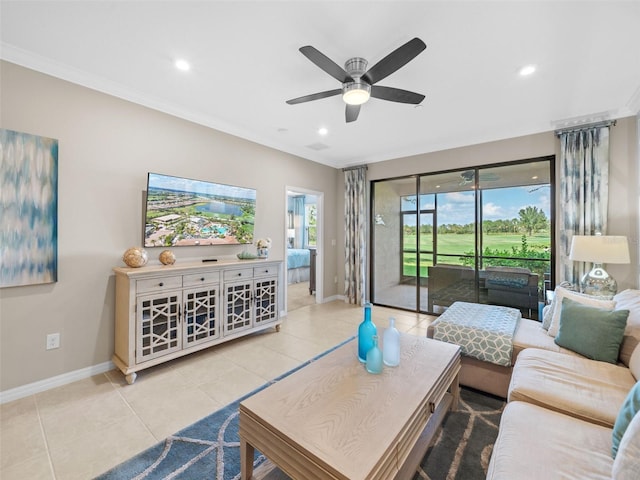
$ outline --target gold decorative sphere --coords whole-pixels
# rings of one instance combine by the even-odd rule
[[[131,247],[125,251],[122,258],[125,264],[130,267],[136,268],[144,266],[148,260],[148,256],[147,251],[140,247]]]
[[[176,259],[175,255],[172,251],[168,250],[165,250],[160,253],[159,258],[160,262],[165,265],[171,265],[175,263]]]

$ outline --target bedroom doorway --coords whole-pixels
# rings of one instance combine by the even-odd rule
[[[322,248],[321,243],[322,193],[294,187],[287,187],[286,200],[285,240],[286,244],[285,264],[286,302],[288,312],[317,302],[317,298],[321,298],[321,266]]]

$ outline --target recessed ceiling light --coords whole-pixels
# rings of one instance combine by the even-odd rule
[[[186,60],[182,59],[177,59],[174,64],[176,68],[182,71],[187,71],[191,69],[190,65]]]
[[[537,180],[538,178],[537,174],[536,176],[532,176],[533,181],[534,180]]]
[[[532,64],[531,65],[527,65],[523,67],[519,70],[519,74],[522,76],[527,76],[533,74],[536,70],[536,66]]]
[[[326,127],[322,127],[318,129],[318,134],[322,136],[324,136],[328,134],[328,129]]]

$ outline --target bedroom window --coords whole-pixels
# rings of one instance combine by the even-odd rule
[[[317,204],[305,204],[305,226],[306,230],[307,246],[312,247],[317,247]]]

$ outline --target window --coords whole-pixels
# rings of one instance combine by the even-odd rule
[[[437,313],[457,300],[501,304],[521,308],[526,316],[536,319],[539,294],[545,290],[545,280],[552,280],[553,242],[553,156],[530,160],[372,182],[372,211],[371,298],[374,303],[413,310]],[[522,284],[526,291],[493,288],[498,270],[505,281],[509,276],[512,284]]]
[[[317,246],[317,204],[305,204],[305,226],[306,232],[305,236],[307,240],[307,246],[313,247]]]

